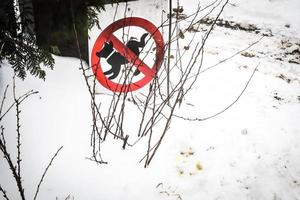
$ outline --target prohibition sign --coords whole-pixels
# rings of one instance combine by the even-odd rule
[[[164,43],[162,35],[156,26],[149,21],[145,19],[137,17],[128,17],[116,21],[111,24],[106,28],[101,33],[98,37],[94,45],[92,50],[91,61],[91,65],[94,73],[98,81],[106,88],[112,91],[117,92],[128,92],[137,90],[141,88],[151,81],[156,75],[161,65],[163,60],[164,50]],[[134,67],[138,68],[139,71],[143,73],[144,77],[138,81],[133,83],[128,84],[124,84],[116,83],[107,78],[104,74],[100,62],[100,58],[96,56],[96,52],[100,50],[104,47],[105,42],[112,42],[114,49],[128,60]],[[127,26],[134,26],[142,28],[148,32],[154,40],[156,45],[156,55],[155,61],[152,67],[150,67],[146,64],[133,52],[128,48],[112,33]]]

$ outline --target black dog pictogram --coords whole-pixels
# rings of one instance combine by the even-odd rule
[[[111,42],[107,43],[105,42],[103,48],[98,52],[96,52],[96,56],[106,58],[107,63],[111,65],[111,69],[103,73],[106,75],[112,74],[109,78],[109,79],[113,79],[117,77],[120,71],[121,67],[121,65],[127,64],[128,60],[119,53],[116,51],[114,51],[113,43]],[[138,56],[140,52],[139,48],[143,48],[145,45],[145,38],[147,37],[148,33],[146,33],[141,36],[140,41],[135,40],[134,38],[130,38],[130,40],[126,43],[126,47],[127,47]],[[138,75],[140,72],[137,68],[135,72],[134,71],[134,76]]]

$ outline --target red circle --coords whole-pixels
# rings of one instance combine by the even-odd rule
[[[152,80],[161,66],[163,60],[164,50],[164,43],[162,35],[156,26],[147,20],[142,18],[134,17],[127,17],[129,18],[124,18],[116,21],[111,24],[106,28],[103,31],[98,37],[94,45],[92,50],[91,61],[91,65],[94,73],[98,81],[106,88],[113,91],[118,92],[128,92],[137,90],[144,86]],[[116,83],[107,78],[104,74],[100,64],[100,58],[96,56],[96,52],[102,49],[104,43],[109,41],[115,31],[128,26],[136,26],[145,29],[151,36],[154,40],[156,45],[156,59],[150,71],[154,73],[151,75],[147,74],[140,80],[136,82],[129,84],[122,84]]]

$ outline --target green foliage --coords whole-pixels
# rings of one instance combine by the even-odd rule
[[[105,11],[105,9],[104,5],[110,3],[110,4],[122,2],[122,0],[113,0],[105,1],[93,0],[90,0],[86,1],[87,12],[88,22],[87,20],[88,28],[90,29],[94,26],[96,25],[99,29],[100,28],[99,24],[98,13],[102,11]]]
[[[46,4],[43,4],[42,1],[36,1],[44,10],[39,10],[41,7],[37,7],[38,18],[34,15],[32,5],[20,4],[21,10],[20,16],[6,17],[9,15],[14,15],[12,0],[5,0],[5,7],[0,8],[0,63],[5,59],[11,64],[18,77],[25,79],[28,73],[40,78],[45,79],[46,74],[44,70],[45,66],[53,70],[54,60],[49,52],[60,55],[62,50],[62,55],[75,56],[76,51],[68,45],[76,43],[73,28],[73,22],[71,18],[70,3],[73,2],[75,14],[75,23],[81,42],[88,38],[87,34],[89,29],[96,25],[99,27],[98,13],[104,10],[104,4],[121,2],[123,0],[85,0],[87,1],[65,0],[61,1],[51,0]],[[41,29],[36,33],[33,29],[33,23]],[[38,21],[43,19],[48,21]],[[23,3],[26,1],[18,1]],[[11,25],[13,22],[13,28]]]
[[[35,40],[34,36],[29,34],[25,34],[21,37],[12,37],[9,32],[0,32],[1,43],[1,47],[3,44],[3,48],[0,56],[0,60],[6,59],[12,66],[18,77],[24,80],[27,75],[27,72],[39,78],[44,79],[46,74],[44,70],[43,70],[41,66],[49,67],[49,68],[53,69],[54,61],[50,53],[40,48],[35,44]]]
[[[98,14],[98,10],[94,7],[88,7],[87,10],[88,22],[87,20],[88,28],[89,29],[90,29],[94,26],[96,25],[100,30],[100,28],[99,21],[97,16]]]
[[[22,11],[19,17],[14,14],[9,17],[6,17],[7,15],[0,16],[2,22],[4,22],[0,27],[0,64],[4,59],[9,62],[17,75],[20,79],[25,79],[27,75],[27,72],[33,75],[42,79],[45,79],[46,74],[42,67],[47,67],[52,69],[54,64],[54,60],[50,53],[37,46],[36,42],[35,33],[32,27],[33,21],[33,14],[32,7],[25,4],[20,4]],[[12,3],[6,0],[6,7],[1,9],[2,13],[16,13],[12,8],[17,9],[8,4]],[[14,27],[8,25],[14,21]]]

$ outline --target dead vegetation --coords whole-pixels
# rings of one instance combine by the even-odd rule
[[[177,3],[169,13],[169,18],[162,18],[161,24],[158,29],[169,27],[169,38],[164,47],[164,52],[169,52],[164,58],[164,63],[161,70],[157,71],[152,81],[142,92],[133,92],[126,90],[119,92],[106,92],[96,93],[98,83],[96,76],[91,72],[91,68],[84,66],[81,59],[81,70],[89,92],[91,100],[91,112],[92,120],[91,139],[92,155],[89,159],[100,164],[108,163],[103,158],[101,152],[101,148],[104,142],[113,139],[120,142],[123,149],[134,146],[142,142],[145,146],[145,154],[139,162],[144,162],[144,167],[149,166],[170,128],[173,118],[175,117],[190,121],[202,121],[215,117],[224,112],[236,103],[243,94],[254,74],[258,66],[257,65],[241,93],[234,102],[219,112],[206,118],[198,118],[192,119],[181,116],[175,115],[175,112],[187,98],[188,94],[203,71],[201,71],[203,63],[203,56],[206,42],[215,27],[222,22],[219,18],[225,7],[228,3],[228,0],[217,0],[205,7],[201,7],[200,4],[194,13],[188,16],[184,14],[184,8]],[[214,12],[216,17],[207,23],[208,27],[205,31],[201,32],[201,40],[196,40],[194,36],[200,32],[191,30],[192,26],[194,30],[198,30],[205,17],[198,17],[203,13],[207,16]],[[132,82],[133,78],[131,74],[131,69],[139,66],[125,64],[124,68],[130,70],[125,70],[118,82],[121,86]],[[158,49],[150,38],[147,43],[151,44],[151,49],[156,51]],[[184,48],[180,48],[183,44],[183,38],[186,38],[186,34],[190,34],[188,41],[184,40]],[[124,41],[128,40],[129,34],[123,36]],[[78,42],[78,53],[81,57],[80,47]],[[74,23],[74,34],[77,35],[77,31]],[[171,55],[170,50],[171,48],[176,50]],[[124,18],[126,15],[127,3],[125,7]],[[98,70],[101,65],[97,65],[94,69]],[[189,62],[183,64],[183,58]],[[129,125],[133,120],[136,125]],[[255,28],[248,26],[249,31]],[[187,22],[190,23],[187,25],[182,25]],[[233,56],[237,55],[243,51],[237,53]],[[240,24],[235,26],[242,27]],[[106,99],[105,102],[100,99]]]
[[[30,198],[25,194],[24,182],[23,178],[21,162],[22,162],[22,153],[21,142],[22,138],[21,121],[21,104],[30,97],[38,93],[37,91],[31,90],[18,97],[17,92],[16,79],[15,81],[16,73],[13,77],[13,84],[12,88],[13,98],[13,102],[8,105],[5,105],[7,97],[7,92],[9,88],[9,85],[7,85],[4,91],[1,103],[0,112],[0,123],[1,127],[0,144],[0,151],[3,155],[3,160],[0,160],[7,164],[9,170],[8,170],[11,174],[15,182],[15,184],[18,190],[18,195],[20,199],[25,200]],[[11,150],[12,149],[8,148],[14,145],[8,143],[6,139],[5,132],[5,126],[3,123],[4,119],[10,111],[11,113],[13,108],[15,110],[16,128],[16,146],[15,150],[17,154],[16,158],[13,159]],[[33,200],[37,199],[41,186],[44,181],[46,175],[54,160],[63,147],[61,146],[52,157],[41,176],[40,180],[37,185],[36,190],[34,194]],[[12,200],[12,199],[4,187],[0,184],[0,191],[2,195],[5,200]]]

